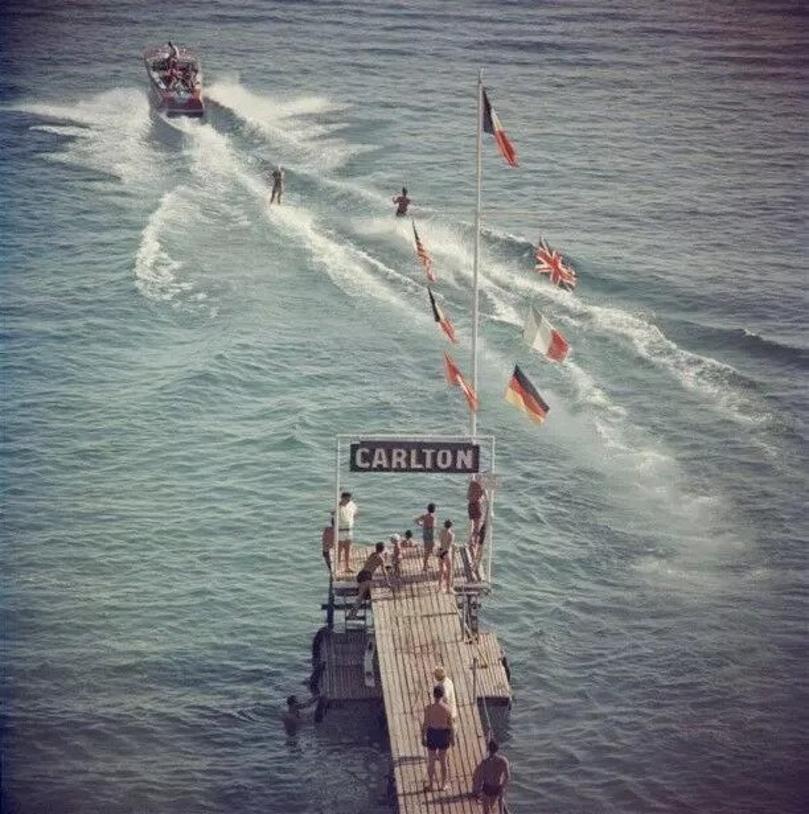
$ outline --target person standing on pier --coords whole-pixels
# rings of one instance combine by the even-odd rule
[[[325,526],[322,533],[322,555],[330,575],[331,575],[332,571],[331,553],[334,547],[334,518],[332,514],[330,525]]]
[[[452,719],[454,725],[458,717],[458,713],[453,680],[447,676],[444,666],[439,665],[434,668],[434,677],[436,681],[436,685],[442,687],[444,691],[444,700],[450,711]]]
[[[452,526],[452,521],[448,519],[444,523],[444,527],[440,535],[438,552],[437,554],[439,561],[438,588],[440,593],[443,580],[445,584],[445,590],[448,594],[452,592],[452,586],[454,559],[455,535]]]
[[[452,740],[452,718],[450,710],[444,701],[444,688],[439,684],[433,688],[433,702],[425,707],[421,729],[422,745],[428,749],[427,770],[427,780],[424,786],[425,790],[429,791],[433,789],[435,774],[435,764],[437,756],[440,768],[440,791],[445,791],[449,788],[447,752]]]
[[[468,508],[468,516],[471,522],[470,536],[468,542],[471,552],[474,556],[476,548],[482,543],[479,539],[483,514],[481,503],[485,496],[484,490],[480,482],[473,476],[469,483],[467,494]]]
[[[345,571],[348,573],[352,573],[350,566],[350,552],[353,539],[353,531],[354,519],[358,512],[357,505],[352,499],[352,494],[347,491],[342,492],[339,504],[338,531],[338,567],[342,555]]]
[[[488,756],[481,761],[475,769],[473,775],[473,795],[482,800],[484,814],[497,810],[503,811],[502,801],[505,788],[510,778],[510,763],[504,756],[498,754],[499,745],[493,738],[488,741]]]
[[[434,544],[435,518],[436,506],[434,503],[429,503],[427,507],[427,512],[416,518],[415,521],[422,529],[423,551],[423,572],[427,572],[429,558],[433,550]]]

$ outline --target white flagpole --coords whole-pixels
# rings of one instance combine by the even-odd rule
[[[475,221],[475,233],[473,263],[473,322],[472,345],[472,385],[476,395],[478,392],[478,373],[477,354],[479,310],[479,290],[478,286],[480,242],[481,212],[482,137],[482,67],[479,72],[477,86],[476,154],[476,198]],[[471,415],[470,425],[472,440],[476,435],[476,411],[472,410]]]

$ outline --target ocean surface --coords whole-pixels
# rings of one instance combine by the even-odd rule
[[[2,811],[24,813],[153,812],[383,812],[389,745],[372,714],[341,709],[287,739],[278,718],[286,694],[302,693],[327,585],[318,540],[333,496],[336,433],[466,433],[467,405],[441,376],[445,340],[432,319],[409,222],[394,219],[391,198],[405,183],[437,275],[436,297],[462,339],[453,357],[469,375],[477,75],[480,67],[493,104],[520,155],[520,169],[506,168],[489,136],[484,140],[479,432],[496,436],[498,473],[492,594],[484,605],[483,625],[496,631],[512,665],[515,703],[494,725],[513,766],[511,812],[799,812],[809,810],[809,523],[807,519],[809,412],[809,6],[798,0],[646,2],[187,2],[7,0],[0,11],[0,125],[2,378]],[[341,480],[359,504],[358,536],[370,543],[409,525],[430,499],[465,528],[463,479],[351,475],[344,460]],[[203,121],[165,120],[150,109],[141,50],[169,39],[199,51],[209,106]],[[565,365],[549,365],[521,343],[522,324],[532,302],[569,338],[573,352]],[[533,271],[532,248],[540,234],[565,253],[580,275],[575,294],[555,289]],[[516,362],[552,408],[541,428],[502,399]],[[288,189],[282,207],[267,207],[269,172],[284,165]]]

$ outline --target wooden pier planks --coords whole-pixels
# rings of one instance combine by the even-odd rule
[[[399,809],[399,814],[478,814],[480,806],[470,797],[472,772],[485,751],[485,733],[473,692],[472,663],[475,657],[479,660],[478,696],[494,693],[510,699],[510,691],[500,659],[501,655],[494,634],[484,634],[475,642],[465,635],[458,615],[455,595],[437,592],[437,573],[432,560],[428,575],[422,575],[420,551],[415,549],[406,552],[401,575],[392,594],[381,579],[376,579],[372,592],[374,623],[380,674],[386,710]],[[450,786],[448,792],[424,791],[427,751],[421,744],[421,724],[424,706],[430,701],[434,684],[433,669],[441,663],[455,684],[458,715],[455,745],[448,750]],[[465,577],[460,557],[456,557],[454,576],[463,583]]]

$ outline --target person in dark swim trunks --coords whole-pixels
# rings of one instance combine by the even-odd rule
[[[359,588],[357,598],[354,605],[347,615],[349,619],[354,618],[360,605],[370,594],[373,575],[378,568],[381,570],[388,588],[392,588],[386,572],[383,553],[385,548],[385,544],[381,542],[376,544],[375,550],[367,559],[356,578]]]
[[[408,207],[411,202],[407,194],[407,190],[404,186],[402,189],[402,194],[393,198],[393,202],[398,205],[395,213],[397,217],[406,216]]]
[[[428,750],[427,772],[428,776],[425,785],[425,790],[432,790],[435,777],[435,764],[437,756],[440,768],[441,791],[446,791],[448,787],[448,772],[447,749],[452,745],[452,729],[453,725],[451,711],[444,701],[444,688],[439,684],[433,688],[433,702],[425,707],[421,729],[422,743]]]
[[[509,761],[503,756],[498,754],[499,744],[492,738],[488,743],[488,755],[476,767],[473,774],[473,794],[482,800],[483,808],[483,814],[488,814],[497,807],[502,799],[505,788],[510,778],[510,768]]]

